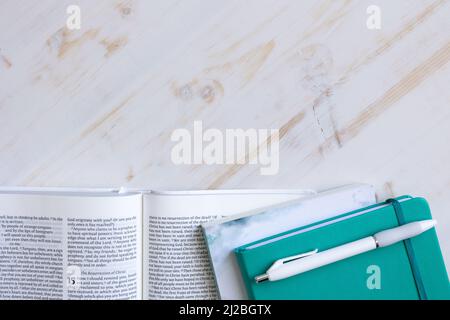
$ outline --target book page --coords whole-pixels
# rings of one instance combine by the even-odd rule
[[[309,194],[302,191],[271,192],[267,191],[225,192],[207,191],[205,192],[198,192],[151,194],[144,195],[144,256],[143,285],[144,299],[217,299],[218,295],[212,270],[209,262],[209,258],[200,227],[202,223],[219,218],[299,198]]]
[[[72,196],[33,194],[0,194],[0,299],[140,299],[142,294],[142,248],[141,244],[142,220],[142,195],[105,196]]]

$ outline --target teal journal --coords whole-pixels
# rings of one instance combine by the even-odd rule
[[[264,274],[274,261],[317,249],[322,251],[375,234],[380,231],[415,221],[431,219],[431,213],[426,199],[403,196],[390,201],[355,211],[254,242],[235,249],[235,253],[248,294],[250,299],[266,300],[279,299],[399,299],[405,300],[428,299],[450,299],[450,285],[435,229],[431,229],[413,238],[386,247],[380,248],[279,281],[266,281],[257,284],[255,280],[256,275]]]

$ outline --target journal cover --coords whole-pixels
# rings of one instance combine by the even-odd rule
[[[387,202],[369,207],[270,237],[237,248],[235,252],[250,299],[450,299],[450,288],[446,270],[434,228],[414,238],[386,247],[380,248],[301,274],[282,280],[273,282],[267,281],[257,284],[254,279],[257,275],[263,274],[275,260],[317,249],[321,251],[372,235],[377,232],[414,221],[431,219],[430,209],[425,199],[406,196],[395,199],[395,205]]]

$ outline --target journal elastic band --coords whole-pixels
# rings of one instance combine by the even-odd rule
[[[427,300],[427,296],[420,273],[418,266],[416,257],[412,246],[411,239],[404,240],[404,241],[408,257],[416,284],[420,299],[423,300]],[[385,203],[392,204],[398,221],[400,225],[406,224],[404,213],[401,204],[398,200],[394,199],[388,199]]]

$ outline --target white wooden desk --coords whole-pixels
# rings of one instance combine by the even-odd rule
[[[248,188],[324,188],[355,181],[375,184],[381,198],[405,194],[419,195],[427,198],[439,223],[438,230],[447,265],[450,259],[450,1],[431,0],[373,1],[163,0],[95,0],[44,0],[1,0],[0,8],[0,185],[35,186],[126,186],[159,189]],[[273,176],[261,176],[257,166],[174,165],[170,158],[172,131],[177,128],[191,128],[195,120],[202,120],[205,127],[220,128],[280,128],[280,172]],[[66,7],[75,3],[81,7],[81,29],[73,31],[66,29]],[[368,30],[366,9],[371,3],[381,7],[382,26],[380,30]]]

